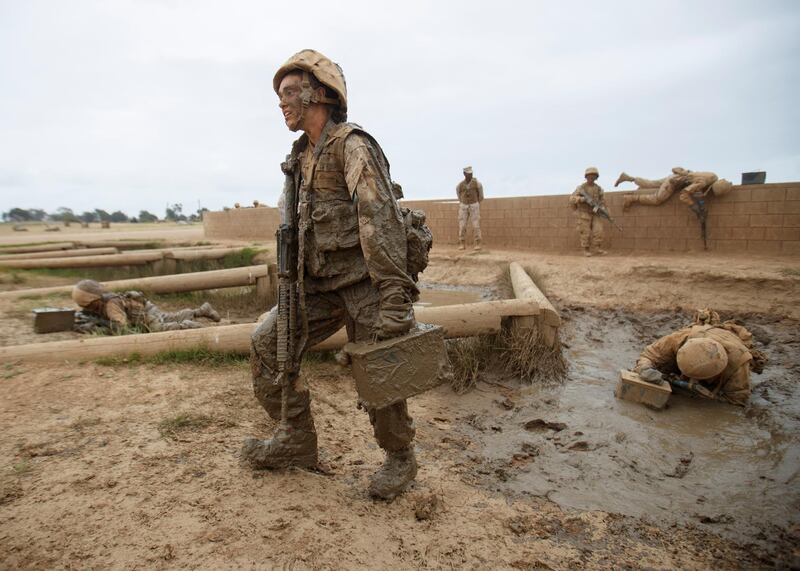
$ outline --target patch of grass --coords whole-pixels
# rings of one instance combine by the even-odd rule
[[[481,336],[452,339],[445,342],[452,373],[451,386],[457,394],[462,394],[473,388],[477,383],[481,374],[493,363],[492,354],[495,341],[495,335],[485,335]]]
[[[22,460],[17,462],[12,465],[12,470],[16,475],[20,476],[24,475],[28,473],[32,470],[32,464],[27,460]]]
[[[207,427],[214,423],[214,419],[208,415],[193,413],[181,413],[173,417],[167,418],[159,422],[158,427],[159,433],[166,438],[175,438],[179,433],[183,432],[199,430]]]
[[[99,417],[95,417],[85,418],[81,417],[69,425],[70,428],[79,432],[81,432],[87,428],[100,424],[102,421]]]
[[[96,365],[115,367],[127,365],[150,364],[158,365],[187,364],[199,365],[207,367],[218,367],[222,366],[247,364],[249,359],[247,354],[216,352],[203,348],[196,348],[192,349],[168,351],[148,356],[143,356],[137,353],[132,354],[126,357],[102,357],[95,360]]]
[[[783,275],[789,277],[800,277],[800,268],[782,268],[778,271]]]
[[[23,370],[17,369],[17,365],[14,363],[8,363],[4,364],[2,373],[0,373],[0,377],[4,380],[7,380],[19,375],[22,374]]]
[[[267,309],[266,299],[258,297],[255,285],[238,287],[175,293],[150,295],[145,292],[148,298],[154,303],[165,309],[168,307],[177,309],[179,307],[198,307],[208,301],[224,318],[229,313],[248,315],[257,315]]]

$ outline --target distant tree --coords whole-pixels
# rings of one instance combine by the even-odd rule
[[[130,223],[137,223],[140,221],[135,217],[131,217],[129,220]]]
[[[51,219],[56,221],[71,222],[78,222],[78,217],[74,213],[72,209],[65,207],[59,207],[54,214],[49,215]]]
[[[141,210],[138,217],[139,221],[143,223],[154,222],[158,221],[158,217],[155,215],[145,210]]]
[[[172,221],[184,221],[187,219],[182,210],[183,208],[182,203],[176,203],[169,206],[166,209],[165,219]]]
[[[107,211],[100,209],[95,209],[95,213],[98,220],[103,221],[111,221],[111,216]]]
[[[17,208],[12,208],[6,213],[4,213],[4,219],[14,222],[22,222],[34,220],[31,211],[25,209]]]
[[[126,222],[129,220],[128,216],[124,213],[118,210],[118,211],[113,212],[110,216],[110,220],[113,222]]]
[[[79,218],[82,222],[89,223],[97,221],[97,216],[95,212],[86,211],[80,215]]]

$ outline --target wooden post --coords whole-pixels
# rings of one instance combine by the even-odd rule
[[[517,262],[512,262],[509,267],[513,290],[517,299],[529,299],[537,302],[542,310],[535,318],[527,317],[514,319],[514,326],[527,329],[538,328],[544,341],[548,346],[553,347],[558,343],[558,329],[561,323],[559,314],[523,268]]]

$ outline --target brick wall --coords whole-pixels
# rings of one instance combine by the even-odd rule
[[[800,183],[779,183],[761,185],[735,186],[727,196],[710,198],[707,228],[709,250],[724,252],[746,252],[765,255],[800,255]],[[568,206],[568,195],[548,196],[503,198],[488,198],[481,205],[482,231],[485,245],[489,247],[555,251],[579,250],[575,212]],[[607,245],[615,250],[638,251],[694,251],[702,249],[699,224],[687,207],[674,196],[658,207],[635,205],[626,212],[622,213],[623,192],[606,192],[606,200],[612,215],[624,231],[619,231],[604,222]],[[204,214],[205,237],[216,239],[265,240],[273,238],[278,222],[278,210],[271,208],[246,208]],[[456,244],[458,240],[457,201],[402,201],[405,206],[425,210],[436,244]]]
[[[204,213],[203,218],[204,234],[207,239],[226,239],[252,241],[266,241],[274,239],[276,230],[280,220],[277,208],[262,207],[256,208],[236,208],[225,211],[209,212]]]

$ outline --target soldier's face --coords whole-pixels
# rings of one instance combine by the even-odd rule
[[[466,183],[467,182],[471,181],[472,177],[473,177],[472,173],[466,173],[465,171],[464,175]]]
[[[83,310],[88,313],[100,314],[102,313],[103,305],[102,299],[96,299],[91,302],[87,305],[83,307]]]
[[[283,114],[285,123],[291,132],[295,132],[302,128],[303,108],[301,96],[301,77],[299,74],[291,73],[285,76],[280,83],[278,92],[279,100],[279,106]]]
[[[591,184],[592,184],[597,180],[598,176],[599,175],[593,174],[587,174],[585,177],[587,181]]]

